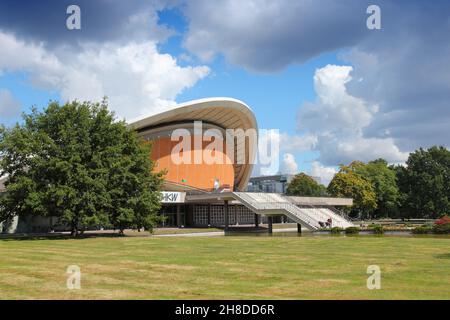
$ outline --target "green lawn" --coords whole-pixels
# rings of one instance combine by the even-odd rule
[[[231,236],[210,238],[204,237],[178,238],[132,237],[93,238],[74,240],[0,240],[0,299],[6,299],[180,299],[423,299],[450,299],[450,238],[414,237],[383,237],[361,236],[357,237],[329,236],[278,237]],[[67,290],[66,285],[66,267],[74,264],[80,266],[82,273],[81,290]],[[367,270],[368,265],[379,265],[382,272],[382,289],[371,291],[366,288]]]

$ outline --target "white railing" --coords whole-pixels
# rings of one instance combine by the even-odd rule
[[[354,225],[328,208],[315,208],[317,207],[303,208],[299,207],[283,196],[279,194],[271,193],[250,193],[234,192],[240,202],[247,206],[251,210],[258,214],[273,214],[275,212],[279,211],[279,214],[284,214],[294,221],[304,225],[310,229],[315,230],[320,228],[320,222],[325,223],[330,217],[332,220],[332,226],[346,228]]]
[[[313,230],[315,230],[319,228],[318,220],[312,215],[303,211],[298,207],[282,196],[277,194],[261,193],[234,193],[239,197],[241,202],[257,213],[264,214],[268,211],[280,211],[280,214],[285,214],[293,220],[306,226]]]

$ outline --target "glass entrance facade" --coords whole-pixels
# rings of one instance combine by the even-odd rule
[[[185,204],[166,204],[162,206],[162,207],[159,213],[160,216],[163,217],[163,221],[158,223],[158,227],[171,227],[184,226],[186,225],[185,220]]]

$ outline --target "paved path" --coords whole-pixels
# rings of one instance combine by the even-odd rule
[[[213,232],[207,232],[187,233],[171,234],[157,235],[153,235],[153,237],[196,237],[196,236],[200,237],[223,236],[225,235],[224,231],[215,231]]]
[[[157,235],[151,235],[154,237],[205,237],[220,236],[224,236],[226,232],[222,231],[215,231],[211,232],[207,232],[189,233],[171,234]],[[273,233],[292,232],[296,232],[298,228],[285,228],[281,229],[273,229]],[[267,232],[262,232],[242,231],[243,234],[244,233],[249,233],[247,234],[256,233],[265,233]],[[238,234],[241,233],[240,231],[233,230],[232,233],[235,232]]]
[[[296,232],[298,231],[297,228],[287,228],[283,229],[273,229],[274,234],[275,233],[282,232]],[[308,230],[303,229],[304,232]]]

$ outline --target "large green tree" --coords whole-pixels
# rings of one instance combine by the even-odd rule
[[[377,218],[382,217],[394,217],[398,214],[399,198],[399,190],[397,184],[395,170],[389,167],[387,162],[383,159],[376,159],[378,160],[371,161],[366,164],[359,162],[352,163],[352,170],[353,170],[371,183],[376,196],[377,208],[373,211],[373,216]]]
[[[450,151],[444,147],[434,146],[426,150],[421,148],[410,154],[405,166],[400,166],[396,167],[398,185],[401,192],[402,204],[402,215],[405,217],[437,218],[450,212]]]
[[[75,101],[62,105],[52,101],[43,112],[33,109],[31,113],[24,116],[23,124],[17,125],[9,129],[0,128],[0,176],[5,173],[9,175],[7,183],[7,192],[0,200],[0,222],[15,215],[38,215],[59,217],[60,221],[70,225],[73,235],[77,235],[79,230],[93,225],[112,226],[122,231],[129,227],[144,227],[151,230],[157,219],[156,213],[160,207],[160,188],[162,181],[161,174],[152,173],[154,164],[150,159],[150,145],[139,140],[134,131],[127,128],[123,121],[116,121],[113,113],[108,111],[107,100],[100,103],[80,102]]]
[[[316,182],[313,178],[309,176],[304,173],[300,173],[295,176],[289,184],[286,191],[287,195],[298,196],[326,196],[326,187]]]
[[[370,218],[372,214],[377,207],[376,195],[373,187],[370,181],[361,176],[360,174],[356,173],[354,167],[360,164],[353,163],[348,166],[341,165],[340,170],[333,178],[327,189],[330,195],[338,197],[348,197],[353,198],[354,204],[350,210],[350,213],[354,216],[364,216]]]

